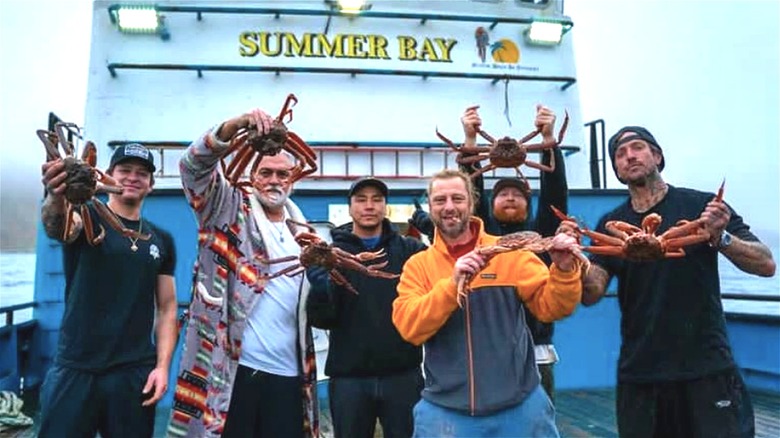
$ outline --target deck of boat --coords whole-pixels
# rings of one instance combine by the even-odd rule
[[[615,389],[605,389],[603,390],[571,391],[561,391],[556,394],[557,421],[561,436],[574,438],[587,437],[618,437],[614,408],[615,404]],[[752,402],[754,406],[757,438],[780,437],[780,394],[757,391],[751,391]],[[170,411],[159,409],[157,413],[156,430],[155,437],[163,437]],[[35,427],[31,427],[24,430],[4,433],[0,432],[0,436],[6,437],[22,438],[35,437]],[[327,409],[323,409],[322,436],[328,437],[332,436],[327,417]],[[25,411],[35,408],[25,405]],[[381,432],[376,434],[381,437]]]

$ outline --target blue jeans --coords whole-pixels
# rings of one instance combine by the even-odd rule
[[[465,413],[436,405],[423,399],[414,407],[414,438],[452,438],[509,437],[513,438],[522,437],[558,438],[559,434],[555,422],[555,410],[540,384],[520,404],[487,416],[471,416]]]
[[[420,367],[394,375],[378,377],[334,377],[329,380],[329,402],[335,438],[373,438],[375,425],[378,418],[385,438],[408,438],[412,436],[413,426],[412,409],[419,399],[424,384]]]

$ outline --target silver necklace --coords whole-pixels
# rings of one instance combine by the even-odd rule
[[[132,243],[131,248],[130,246],[131,251],[135,252],[138,250],[137,241],[139,240],[142,230],[142,220],[139,219],[138,237],[134,238],[128,236],[128,238],[131,242]]]
[[[277,226],[276,222],[269,221],[276,230],[277,230],[280,242],[284,242],[283,229],[285,225],[284,221],[281,222],[282,226]]]

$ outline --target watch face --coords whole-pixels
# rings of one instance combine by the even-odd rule
[[[729,233],[724,231],[721,237],[721,241],[720,246],[721,248],[725,248],[729,246],[730,245],[732,241],[732,237]]]

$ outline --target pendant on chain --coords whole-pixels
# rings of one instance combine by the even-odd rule
[[[130,248],[133,252],[136,252],[138,248],[138,247],[135,242],[133,242]]]

